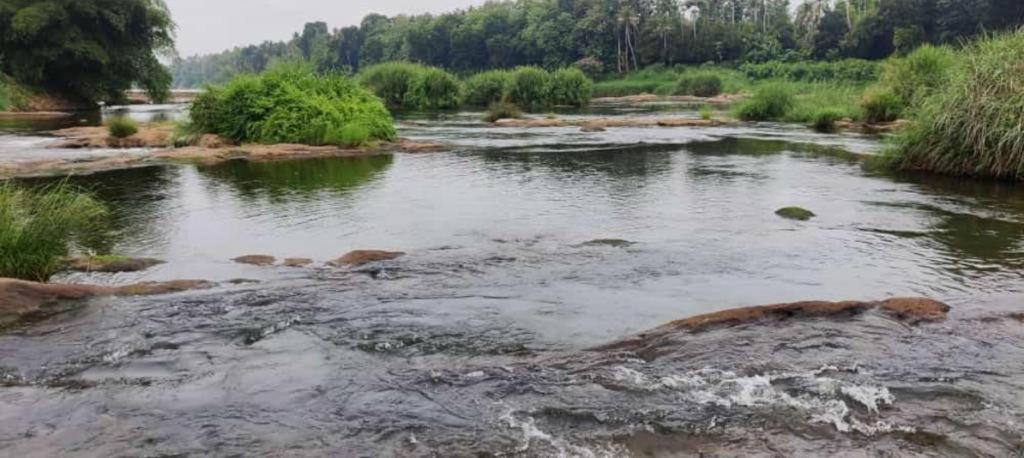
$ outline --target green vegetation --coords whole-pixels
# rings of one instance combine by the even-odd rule
[[[775,214],[785,219],[789,219],[803,221],[807,221],[817,216],[812,212],[803,208],[793,206],[795,207],[788,207],[777,210]]]
[[[6,82],[0,77],[0,111],[6,111],[11,104],[9,91]]]
[[[551,73],[550,104],[556,106],[569,106],[580,107],[589,104],[593,94],[593,82],[583,71],[576,68],[563,68]]]
[[[516,105],[530,109],[543,108],[551,105],[551,75],[546,71],[536,67],[521,67],[513,71],[511,83],[507,96],[507,100]]]
[[[107,214],[105,207],[88,195],[77,192],[62,184],[38,190],[25,189],[6,181],[0,184],[0,277],[16,278],[35,281],[46,281],[62,267],[64,259],[73,247],[83,247],[92,235],[101,229],[101,224]]]
[[[719,95],[722,90],[723,84],[722,80],[717,74],[708,72],[692,72],[683,74],[677,82],[674,92],[675,95],[689,95],[701,97],[711,97]]]
[[[874,87],[867,90],[863,95],[861,104],[864,114],[864,120],[871,123],[891,122],[899,119],[904,109],[904,105],[901,99],[890,89],[879,87]]]
[[[223,87],[210,87],[194,101],[189,112],[194,132],[213,133],[235,142],[276,143],[294,143],[348,146],[378,140],[393,140],[396,136],[391,116],[378,98],[346,77],[338,75],[316,75],[305,65],[284,63],[258,76],[239,76]]]
[[[797,82],[841,81],[862,84],[874,79],[875,65],[868,62],[906,53],[923,44],[958,44],[985,31],[1013,30],[1024,23],[1024,2],[1013,0],[810,0],[735,0],[641,1],[637,0],[493,1],[452,13],[388,17],[376,14],[367,15],[359,25],[332,30],[325,22],[310,22],[289,41],[243,47],[215,55],[176,60],[173,66],[176,84],[192,88],[207,82],[225,81],[236,73],[261,71],[273,60],[303,58],[319,71],[358,72],[374,64],[392,61],[418,62],[461,74],[534,65],[548,69],[576,67],[596,78],[613,73],[622,77],[656,65],[667,67],[711,64],[752,65],[746,68],[754,79],[784,79]],[[628,93],[655,92],[658,86],[650,87]],[[829,65],[798,61],[836,61]],[[792,62],[754,67],[771,61]],[[599,95],[627,95],[607,92],[599,88]],[[675,83],[678,75],[665,82]]]
[[[125,116],[117,116],[110,119],[107,123],[108,133],[115,138],[126,138],[138,133],[138,123],[130,118]]]
[[[442,70],[408,62],[390,62],[369,67],[359,74],[359,82],[381,98],[390,108],[412,110],[435,109],[450,109],[459,107],[461,103],[461,88],[458,79],[449,73]]]
[[[173,50],[173,26],[168,9],[162,0],[0,0],[0,72],[11,76],[20,83],[54,92],[77,101],[121,100],[124,92],[134,86],[145,88],[157,101],[166,97],[171,81],[171,74],[158,60],[158,54]]]
[[[506,96],[508,90],[511,86],[512,76],[510,72],[502,70],[493,70],[472,75],[466,79],[463,85],[464,101],[466,105],[477,107],[486,107],[493,103],[502,101]]]
[[[811,126],[816,130],[822,132],[833,132],[836,128],[836,122],[844,118],[843,113],[842,113],[836,109],[827,107],[825,108],[820,108],[812,114]]]
[[[884,65],[880,84],[884,87],[890,89],[900,100],[904,107],[911,107],[922,99],[927,97],[934,91],[945,86],[948,82],[952,69],[957,65],[955,52],[945,47],[935,47],[926,44],[905,57],[889,59]]]
[[[795,98],[789,86],[781,83],[773,83],[760,86],[752,96],[738,105],[735,111],[736,116],[743,120],[759,121],[774,120],[780,120],[795,106]]]
[[[676,71],[653,67],[637,72],[631,73],[623,77],[599,82],[594,85],[594,95],[598,97],[618,97],[642,94],[656,94],[667,95],[674,91],[679,75]]]
[[[955,67],[948,77],[934,78],[930,81],[949,80],[941,91],[931,91],[912,111],[911,126],[897,136],[885,159],[900,168],[950,174],[1020,180],[1024,178],[1024,90],[1024,30],[1008,35],[981,40],[970,45],[956,57],[963,63]]]
[[[700,108],[699,113],[701,119],[706,121],[712,119],[714,113],[712,107],[705,105]]]
[[[522,117],[522,113],[519,107],[511,103],[505,102],[495,102],[489,106],[487,113],[483,120],[486,122],[494,123],[502,119],[516,119]]]

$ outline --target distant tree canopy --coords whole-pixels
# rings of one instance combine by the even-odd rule
[[[24,83],[41,87],[70,97],[88,101],[115,100],[122,97],[125,90],[137,85],[159,98],[165,96],[171,84],[171,74],[157,59],[160,52],[173,52],[174,24],[163,0],[0,0],[0,70]]]
[[[367,65],[394,60],[406,60],[463,72],[528,65],[563,67],[585,59],[590,67],[597,61],[605,72],[627,72],[653,64],[701,64],[705,62],[859,58],[877,59],[927,43],[954,43],[982,32],[1006,29],[1024,24],[1024,0],[807,0],[800,3],[791,15],[790,0],[505,0],[446,14],[390,17],[373,14],[364,18],[360,25],[332,30],[323,21],[309,24],[289,42],[270,43],[176,61],[173,67],[176,86],[193,86],[208,82],[222,82],[235,73],[261,71],[270,61],[284,57],[300,57],[310,60],[318,69],[356,72]]]

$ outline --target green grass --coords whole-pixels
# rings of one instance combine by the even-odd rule
[[[735,107],[734,113],[737,118],[749,121],[761,121],[782,120],[796,104],[794,92],[789,84],[779,83],[763,84],[756,89],[754,94]]]
[[[472,75],[463,82],[464,104],[475,107],[486,107],[493,103],[501,102],[507,96],[507,92],[511,86],[512,76],[511,72],[503,70],[493,70]]]
[[[589,104],[593,94],[593,82],[583,71],[576,68],[564,68],[551,73],[550,80],[550,105],[557,106],[564,106],[581,107]]]
[[[905,106],[900,97],[891,90],[880,85],[868,89],[864,92],[861,103],[865,121],[873,123],[890,122],[899,119],[905,108]]]
[[[520,108],[514,104],[506,102],[495,102],[489,106],[487,113],[483,119],[486,122],[494,123],[495,122],[502,119],[516,119],[522,117],[522,113]]]
[[[390,108],[405,110],[448,109],[458,108],[461,104],[461,84],[455,76],[441,69],[408,62],[387,62],[371,66],[361,71],[358,77],[360,84],[370,90],[384,101]]]
[[[193,103],[190,109],[190,118],[196,132],[213,133],[237,143],[299,143],[304,144],[350,146],[354,139],[365,137],[364,141],[395,140],[396,134],[391,116],[380,99],[345,76],[335,74],[317,75],[306,65],[291,63],[275,67],[259,75],[242,75],[220,88],[215,87],[207,88]]]
[[[0,111],[6,111],[10,102],[10,97],[6,82],[0,77]]]
[[[518,106],[532,110],[551,106],[551,74],[542,69],[535,67],[520,67],[513,71],[511,83],[507,96],[507,101]]]
[[[689,72],[682,75],[677,82],[673,95],[688,95],[700,97],[711,97],[719,95],[722,91],[723,83],[720,76],[712,72],[703,71],[705,72]]]
[[[864,84],[878,80],[879,66],[876,62],[857,59],[846,59],[832,62],[824,61],[784,62],[774,61],[756,64],[743,64],[739,70],[752,80],[783,80],[795,82]]]
[[[962,65],[957,65],[941,90],[933,91],[911,111],[911,125],[895,137],[892,147],[881,160],[902,169],[926,171],[945,174],[1016,180],[1024,180],[1024,70],[1024,30],[1013,33],[980,40],[967,46],[956,58]]]
[[[81,247],[102,228],[102,224],[107,214],[105,207],[89,195],[78,192],[62,184],[36,190],[19,187],[10,182],[0,183],[0,277],[16,278],[34,281],[45,281],[62,268],[64,259],[73,247]]]
[[[126,116],[116,116],[107,121],[107,128],[110,135],[116,138],[127,138],[137,133],[139,127],[137,122]]]
[[[812,114],[811,126],[816,130],[822,132],[832,132],[836,130],[836,122],[844,118],[843,114],[837,109],[829,107],[820,108]]]
[[[738,93],[750,87],[750,81],[740,72],[732,69],[717,67],[677,67],[669,69],[657,66],[617,78],[599,82],[594,85],[594,97],[618,97],[645,94],[668,95],[694,95],[692,87],[694,81],[703,81],[705,86],[716,78],[719,82],[718,93]],[[712,92],[705,88],[704,94]]]

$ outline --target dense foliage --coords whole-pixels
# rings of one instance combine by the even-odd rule
[[[88,195],[76,192],[63,185],[59,185],[39,190],[32,190],[16,186],[10,182],[0,183],[0,277],[16,278],[44,282],[60,269],[71,248],[76,247],[83,248],[100,227],[107,212],[104,206]]]
[[[751,79],[782,79],[800,82],[828,82],[841,81],[859,83],[875,81],[879,76],[878,64],[874,62],[860,59],[846,59],[832,62],[815,62],[811,61],[791,62],[772,61],[761,63],[745,63],[739,69]]]
[[[359,82],[378,96],[391,108],[419,110],[426,109],[448,109],[460,107],[461,101],[461,87],[458,79],[446,71],[407,62],[391,62],[371,66],[359,74]]]
[[[475,74],[471,76],[464,81],[464,103],[471,106],[480,107],[484,107],[502,101],[505,97],[508,90],[511,86],[512,76],[510,72],[503,70],[494,70]]]
[[[376,140],[393,140],[396,135],[391,116],[379,99],[347,77],[335,74],[319,75],[304,65],[288,64],[274,67],[258,76],[246,75],[238,76],[223,87],[210,87],[195,100],[190,110],[190,118],[195,131],[213,133],[237,142],[274,143],[294,143],[349,146]]]
[[[163,0],[0,0],[0,70],[22,83],[43,88],[80,101],[120,100],[124,92],[136,85],[146,89],[156,99],[166,97],[172,76],[158,60],[158,54],[173,49],[173,24]]]
[[[221,82],[240,72],[258,72],[277,59],[294,56],[309,60],[319,71],[346,69],[355,74],[366,66],[389,61],[412,61],[461,73],[526,66],[557,68],[575,65],[593,77],[606,72],[628,73],[655,64],[670,65],[733,61],[750,63],[843,58],[880,59],[895,53],[905,53],[922,44],[956,43],[983,32],[1009,29],[1024,23],[1024,2],[1017,0],[812,0],[799,2],[779,0],[505,0],[440,15],[396,16],[368,15],[359,25],[332,30],[323,22],[309,23],[288,42],[268,43],[240,48],[216,55],[178,60],[174,66],[175,82],[181,86],[195,86],[204,82]]]
[[[957,58],[963,63],[954,67],[948,76],[937,76],[940,80],[948,78],[948,83],[939,91],[933,91],[924,97],[914,109],[911,126],[898,136],[890,158],[901,168],[950,174],[1024,180],[1024,70],[1024,30],[1013,34],[979,41],[967,47]]]
[[[107,124],[108,131],[111,136],[115,138],[126,138],[138,133],[138,123],[126,116],[114,116]]]

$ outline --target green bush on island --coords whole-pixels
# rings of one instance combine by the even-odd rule
[[[126,116],[115,116],[108,121],[107,124],[108,131],[111,136],[115,138],[127,138],[137,133],[139,127],[137,122]]]
[[[701,97],[711,97],[719,95],[722,91],[723,84],[721,79],[717,74],[706,72],[695,72],[682,75],[677,82],[674,93],[676,95],[687,95]]]
[[[836,122],[844,118],[843,114],[835,108],[825,107],[817,110],[812,116],[811,124],[814,129],[820,132],[833,132],[836,128]]]
[[[378,98],[345,76],[333,74],[318,75],[306,66],[292,63],[281,65],[256,76],[245,75],[237,77],[223,87],[210,87],[197,97],[190,109],[190,118],[194,131],[219,135],[232,141],[270,144],[279,143],[293,143],[348,146],[380,140],[385,141],[395,140],[396,136],[391,115]]]
[[[512,76],[510,72],[503,70],[494,70],[475,74],[466,79],[463,86],[464,103],[470,106],[479,107],[485,107],[503,100],[506,96],[508,90],[511,86]]]
[[[457,78],[444,70],[407,62],[388,62],[366,68],[359,74],[359,83],[378,96],[391,108],[412,110],[433,109],[451,109],[459,107],[461,103],[461,88]]]
[[[550,81],[550,104],[556,106],[566,106],[581,107],[589,104],[593,94],[593,82],[581,69],[569,67],[557,70],[551,74]]]
[[[83,247],[101,228],[108,210],[91,196],[76,191],[63,184],[35,190],[17,186],[10,182],[0,183],[0,277],[15,278],[34,281],[45,281],[62,268],[63,261],[73,247]]]
[[[781,120],[795,104],[794,95],[786,84],[767,84],[758,88],[752,96],[741,103],[736,109],[736,116],[743,120],[758,121]]]
[[[1024,180],[1024,89],[1024,30],[1015,33],[981,40],[967,46],[958,56],[962,64],[957,66],[944,88],[929,95],[912,111],[911,124],[895,137],[893,146],[883,157],[898,168],[950,174],[1017,180]]]
[[[551,105],[551,78],[549,72],[537,67],[521,67],[514,70],[512,74],[512,80],[507,98],[510,103],[529,109],[545,108]]]

